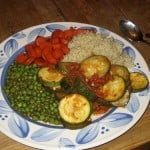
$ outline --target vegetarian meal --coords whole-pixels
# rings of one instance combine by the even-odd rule
[[[85,127],[92,122],[92,116],[104,114],[114,107],[125,107],[129,100],[132,92],[138,92],[146,89],[149,83],[147,77],[143,74],[139,72],[132,72],[128,69],[133,66],[132,58],[122,52],[122,46],[111,38],[106,37],[93,31],[83,29],[72,28],[63,31],[58,29],[56,29],[49,38],[40,36],[37,37],[34,42],[25,46],[25,51],[18,54],[15,60],[8,68],[5,83],[3,88],[12,108],[26,118],[43,123],[47,124],[62,125],[67,128],[72,129],[77,129]]]

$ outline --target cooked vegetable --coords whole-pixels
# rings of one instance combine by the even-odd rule
[[[93,75],[97,74],[100,79],[102,77],[109,71],[110,67],[110,62],[107,57],[100,55],[94,55],[96,56],[92,56],[86,59],[81,63],[80,70],[87,79],[90,79]]]
[[[125,92],[126,86],[124,79],[122,77],[118,76],[115,75],[114,77],[113,75],[113,79],[108,81],[107,83],[102,86],[100,86],[98,90],[100,94],[100,97],[104,99],[104,100],[111,101],[115,101],[119,99],[121,97],[122,97]]]
[[[37,65],[42,67],[53,66],[60,62],[64,56],[65,55],[70,51],[67,45],[74,35],[88,31],[85,29],[78,29],[70,28],[70,29],[63,31],[58,29],[53,32],[51,36],[51,38],[41,37],[43,36],[38,36],[33,43],[30,44],[25,47],[25,52],[21,53],[17,56],[16,61],[21,64],[28,65],[32,64],[33,63],[37,64]]]
[[[56,69],[48,67],[43,67],[45,68],[41,68],[38,73],[38,76],[44,85],[54,90],[60,89],[61,88],[60,83],[61,81],[64,77],[65,76],[56,70]]]
[[[60,118],[58,110],[58,102],[55,98],[53,93],[45,89],[41,83],[39,81],[37,77],[38,72],[40,68],[36,65],[34,64],[27,66],[21,65],[23,64],[14,63],[9,66],[9,67],[7,71],[7,74],[5,82],[3,89],[9,99],[10,105],[14,110],[23,116],[23,117],[32,119],[34,121],[41,121],[46,123],[57,124],[61,124]]]
[[[114,64],[112,64],[110,70],[110,74],[112,75],[116,75],[120,76],[125,80],[127,85],[129,85],[130,79],[129,78],[130,74],[128,70],[125,66]]]
[[[89,123],[89,119],[91,115],[92,109],[91,103],[83,96],[79,94],[70,94],[66,96],[60,101],[59,108],[59,110],[60,116],[62,120],[62,123],[68,128],[74,129],[81,128],[88,124]]]
[[[75,76],[79,74],[79,64],[75,62],[61,62],[57,64],[56,68],[62,73],[68,76]]]
[[[127,89],[122,97],[117,100],[118,101],[111,102],[112,105],[118,107],[122,107],[126,106],[130,98],[131,91],[128,89]]]
[[[87,98],[92,101],[93,100],[97,98],[96,94],[90,90],[87,86],[86,84],[85,86],[85,82],[84,84],[80,79],[76,79],[75,82],[75,88],[79,94],[83,95],[84,96]]]
[[[148,84],[148,80],[146,76],[144,74],[137,72],[131,72],[130,74],[130,78],[132,90],[133,92],[137,92],[145,89],[146,87],[147,89]]]

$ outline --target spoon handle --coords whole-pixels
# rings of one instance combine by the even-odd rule
[[[142,40],[142,42],[143,42],[150,46],[150,42],[146,40]]]

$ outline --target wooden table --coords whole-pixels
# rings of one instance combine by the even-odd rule
[[[121,35],[119,30],[118,25],[119,20],[124,18],[129,19],[138,24],[141,28],[144,34],[150,32],[150,0],[0,0],[0,42],[1,42],[13,34],[28,27],[44,23],[67,21],[87,23],[106,28],[116,33]],[[114,140],[103,145],[91,149],[96,150],[129,150],[150,141],[150,105],[143,116],[136,125],[124,134]],[[34,148],[29,147],[16,142],[8,137],[2,133],[0,133],[0,150],[34,150]],[[141,53],[147,62],[150,67],[150,47],[144,43],[131,42]]]

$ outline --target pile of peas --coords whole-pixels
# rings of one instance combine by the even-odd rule
[[[4,87],[4,91],[6,94],[10,102],[11,107],[22,115],[27,118],[30,118],[35,121],[40,121],[48,123],[56,124],[61,124],[60,118],[58,110],[58,102],[55,98],[54,94],[48,90],[39,82],[38,77],[38,72],[40,68],[36,65],[34,64],[27,66],[14,62],[13,64],[12,64],[8,67],[6,79]]]

